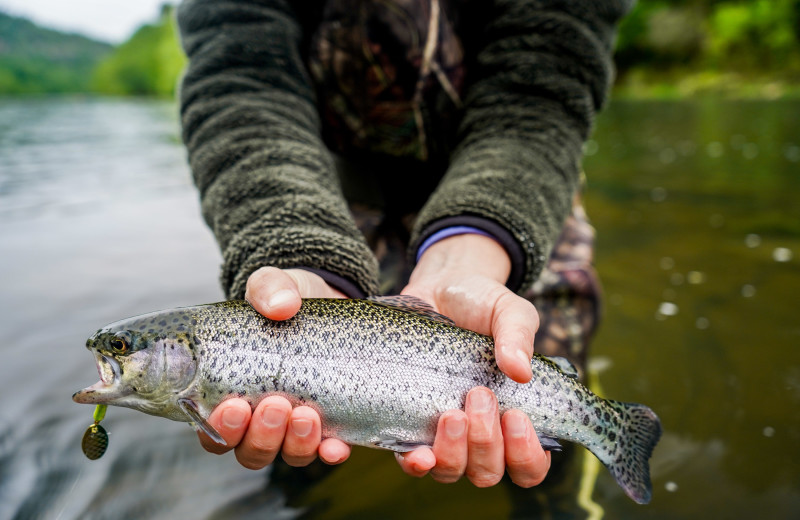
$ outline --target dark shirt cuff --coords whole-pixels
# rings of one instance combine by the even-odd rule
[[[419,247],[433,234],[446,228],[457,226],[466,226],[476,228],[485,232],[498,242],[505,249],[511,260],[511,271],[505,285],[511,290],[516,292],[521,286],[524,274],[525,258],[521,245],[514,239],[513,235],[502,226],[491,220],[482,217],[467,215],[461,215],[437,220],[424,229],[413,246],[412,251],[415,259]]]
[[[343,293],[350,298],[357,298],[361,299],[367,297],[367,295],[358,285],[347,279],[325,270],[300,266],[296,269],[302,269],[320,276],[327,284]]]

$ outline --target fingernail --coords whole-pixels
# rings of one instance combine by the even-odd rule
[[[313,422],[308,419],[293,419],[291,425],[291,427],[294,434],[299,437],[304,437],[308,436],[311,432],[313,427]]]
[[[270,428],[275,428],[284,424],[286,413],[282,410],[278,408],[266,408],[263,412],[261,418],[264,425]]]
[[[506,420],[506,432],[510,437],[519,439],[527,436],[528,429],[527,426],[527,419],[526,419],[515,414],[510,414]]]
[[[494,403],[491,395],[484,391],[475,391],[470,394],[470,407],[474,412],[485,413],[492,411]]]
[[[531,364],[531,356],[524,351],[522,350],[517,350],[516,352],[516,356],[524,366],[526,366],[530,368]]]
[[[450,417],[445,422],[445,430],[448,436],[452,438],[458,438],[462,437],[466,430],[467,423],[465,417]]]
[[[283,289],[272,295],[268,302],[267,306],[271,309],[278,308],[283,306],[295,298],[295,294],[291,290]]]
[[[221,422],[227,428],[232,429],[236,429],[242,426],[246,418],[246,414],[244,410],[234,407],[228,408],[222,411]]]

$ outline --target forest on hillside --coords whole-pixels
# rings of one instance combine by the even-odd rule
[[[615,56],[618,68],[617,94],[654,97],[675,97],[710,93],[749,97],[800,96],[800,0],[640,0],[620,27]],[[173,96],[185,59],[179,45],[172,6],[165,4],[156,22],[143,26],[126,42],[114,48],[76,35],[67,35],[36,27],[29,22],[0,14],[0,93],[87,92],[115,95]]]

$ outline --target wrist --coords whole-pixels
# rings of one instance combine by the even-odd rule
[[[505,284],[511,271],[511,258],[503,246],[493,238],[480,234],[468,233],[448,237],[435,242],[421,252],[411,278],[425,278],[431,276],[439,276],[443,273],[462,273],[466,275],[481,275],[492,279],[501,284]]]

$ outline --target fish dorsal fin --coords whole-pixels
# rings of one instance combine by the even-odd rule
[[[207,434],[214,442],[223,446],[227,446],[226,442],[222,437],[207,421],[200,413],[195,403],[189,399],[185,398],[179,398],[178,402],[181,408],[191,420],[191,421],[195,428],[200,430]]]
[[[392,296],[369,296],[368,300],[378,305],[423,316],[433,320],[455,326],[455,322],[451,319],[435,311],[433,307],[425,301],[414,296],[404,295],[396,295]]]
[[[577,369],[567,358],[558,356],[546,356],[551,361],[566,375],[571,378],[576,379],[580,376]]]

